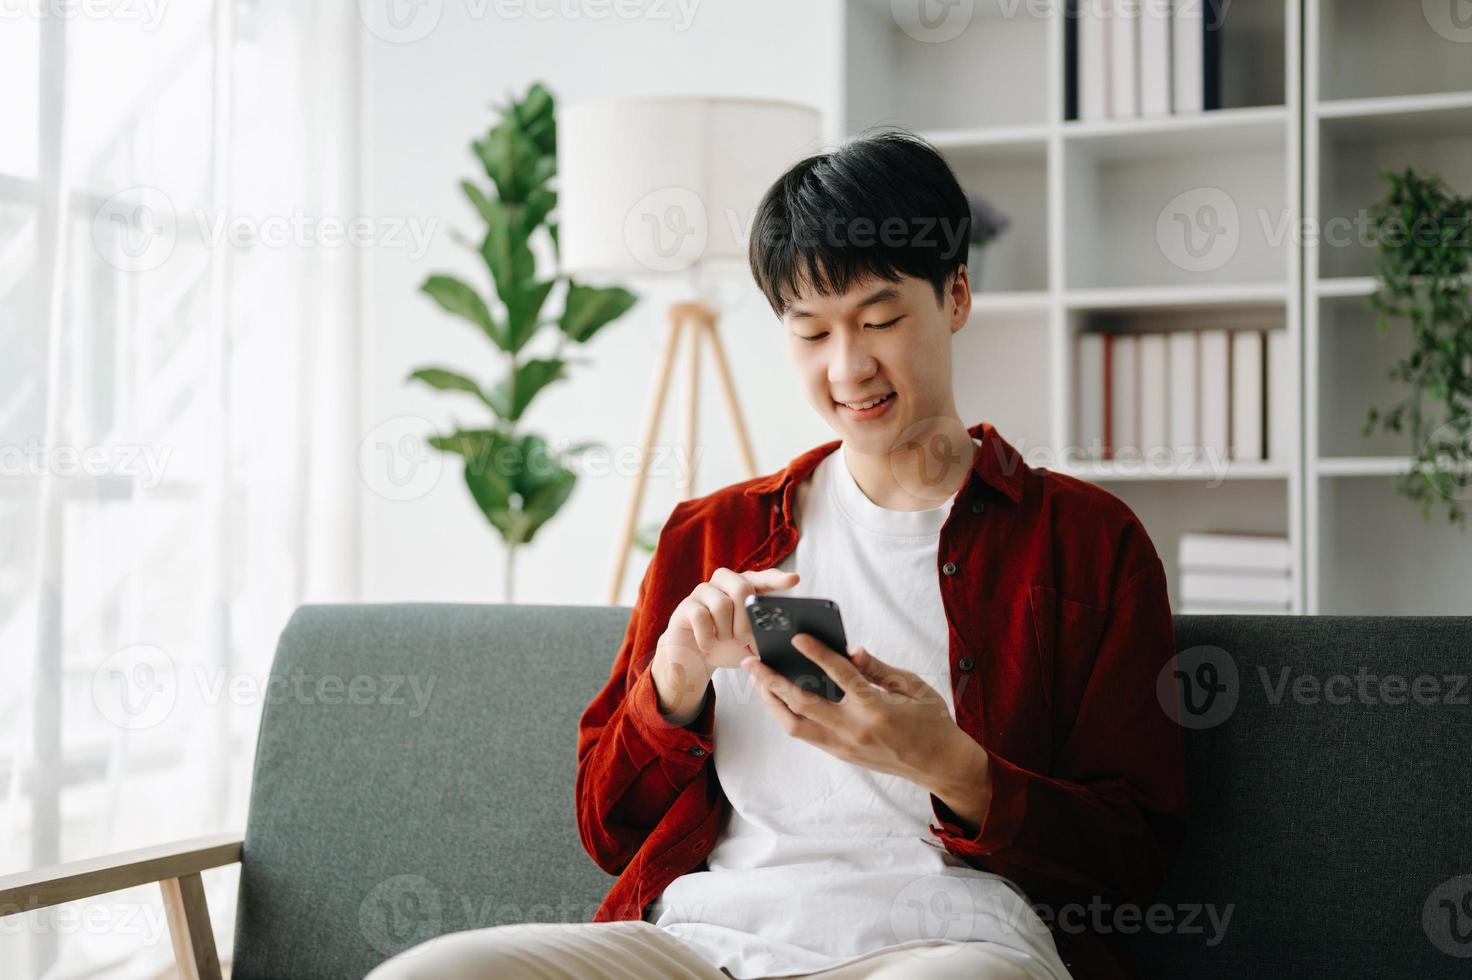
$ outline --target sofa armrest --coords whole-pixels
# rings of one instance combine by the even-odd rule
[[[42,869],[0,876],[0,917],[96,896],[157,881],[162,891],[179,975],[190,980],[219,980],[220,967],[209,922],[201,871],[240,862],[243,842],[239,833],[207,837],[70,862]]]

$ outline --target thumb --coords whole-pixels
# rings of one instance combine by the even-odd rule
[[[863,646],[850,646],[850,660],[864,676],[875,683],[888,689],[909,692],[912,688],[911,676],[908,672],[884,662],[870,653]]]

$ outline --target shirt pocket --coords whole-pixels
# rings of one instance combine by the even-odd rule
[[[1029,590],[1030,608],[1040,672],[1052,719],[1055,746],[1071,731],[1089,678],[1107,617],[1107,609],[1062,596],[1053,587],[1034,585]]]

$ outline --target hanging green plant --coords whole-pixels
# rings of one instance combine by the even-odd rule
[[[476,288],[452,275],[429,275],[420,288],[444,310],[472,324],[503,356],[505,372],[488,387],[460,372],[437,366],[416,369],[408,379],[475,399],[493,415],[490,425],[462,426],[430,438],[433,448],[463,457],[465,481],[473,500],[506,543],[505,599],[512,602],[515,554],[557,513],[571,494],[577,479],[567,461],[599,443],[584,441],[554,454],[540,435],[517,433],[518,426],[537,395],[555,382],[566,379],[566,365],[587,359],[562,356],[565,343],[586,344],[603,327],[625,314],[637,301],[636,295],[620,287],[591,287],[555,273],[539,280],[532,245],[534,235],[545,226],[554,258],[558,256],[557,225],[549,220],[558,196],[547,184],[556,173],[556,130],[554,98],[542,84],[533,83],[524,98],[499,107],[499,121],[470,148],[491,182],[493,194],[471,180],[461,181],[461,189],[487,227],[478,241],[460,239],[482,258],[501,306],[496,312]],[[546,327],[556,328],[556,346],[550,356],[522,357],[523,351]],[[557,284],[566,280],[560,317],[543,317],[543,307]]]
[[[1466,529],[1466,505],[1472,494],[1472,336],[1472,198],[1459,197],[1438,176],[1407,168],[1403,173],[1384,171],[1380,177],[1391,185],[1386,197],[1371,210],[1379,241],[1378,288],[1370,301],[1381,337],[1388,332],[1392,320],[1408,322],[1413,334],[1413,350],[1390,369],[1388,377],[1409,387],[1404,398],[1385,412],[1371,406],[1361,435],[1369,435],[1377,426],[1398,433],[1408,430],[1414,452],[1409,471],[1394,478],[1397,492],[1420,503],[1423,518],[1429,522],[1434,505],[1445,504],[1449,523]]]

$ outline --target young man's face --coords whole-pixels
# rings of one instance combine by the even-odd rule
[[[957,415],[952,386],[952,335],[966,324],[970,309],[970,281],[964,265],[952,278],[939,305],[928,281],[905,276],[897,284],[872,276],[861,280],[842,296],[822,297],[804,283],[782,318],[786,328],[789,355],[809,401],[852,451],[878,456],[898,449],[901,435],[918,435],[911,427],[918,421]],[[863,403],[883,394],[891,397],[874,407],[857,411],[846,403]]]

